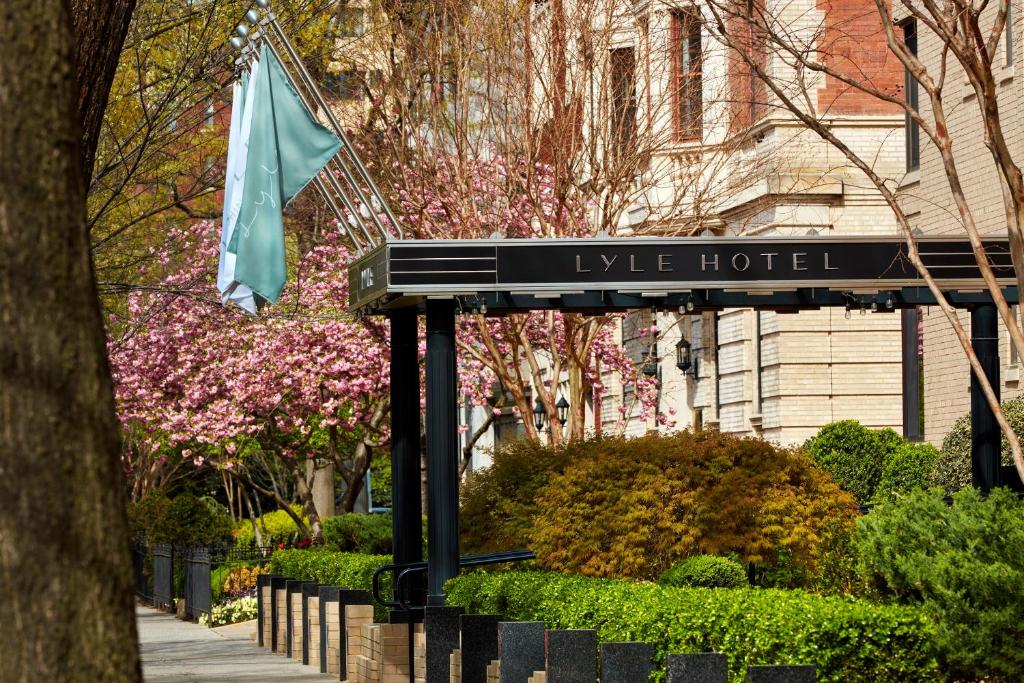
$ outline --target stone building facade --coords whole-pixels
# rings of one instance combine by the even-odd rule
[[[1006,222],[999,178],[989,150],[985,147],[981,116],[973,89],[958,65],[952,65],[945,88],[944,99],[959,172],[967,198],[982,232],[1006,237]],[[922,309],[924,360],[924,430],[926,440],[939,446],[956,420],[970,411],[970,369],[963,350],[948,320],[938,307]],[[913,227],[925,234],[967,236],[959,217],[938,150],[922,136],[914,154],[907,154],[907,173],[900,186],[901,204]],[[997,54],[993,71],[996,77],[1001,118],[1012,154],[1018,159],[1024,158],[1024,121],[1019,114],[1024,108],[1024,74],[1020,74],[1024,36],[1020,2],[1011,4],[1010,21]],[[1000,378],[1002,399],[1021,395],[1019,359],[1011,346],[1004,326],[1000,324]],[[923,30],[917,32],[917,54],[930,71],[938,70],[942,45],[931,32]],[[926,121],[931,119],[931,108],[925,97],[921,97],[919,107]],[[969,332],[971,318],[966,311],[959,311],[960,319]],[[909,23],[909,18],[896,15],[904,29]]]
[[[698,4],[651,2],[634,4],[620,14],[616,47],[637,46],[637,128],[668,142],[656,146],[649,169],[675,165],[675,172],[656,174],[645,196],[648,204],[626,214],[620,225],[622,233],[657,234],[778,235],[898,234],[893,214],[867,179],[832,148],[807,131],[751,80],[743,65],[704,30],[681,47],[680,13],[702,11]],[[780,443],[800,443],[830,421],[853,418],[871,427],[902,428],[900,314],[827,309],[796,313],[732,309],[699,315],[670,311],[658,313],[659,340],[654,344],[663,386],[659,406],[671,420],[662,431],[702,424],[737,434],[760,435]],[[894,108],[853,93],[828,77],[807,88],[817,116],[828,121],[835,134],[864,158],[873,159],[876,172],[895,181],[904,175],[903,116]],[[874,6],[871,1],[853,0],[838,5],[809,0],[776,4],[782,19],[790,15],[796,31],[848,34],[850,17],[870,16]],[[700,40],[702,89],[699,134],[686,139],[660,132],[659,126],[679,126],[679,96],[670,92],[679,85],[680,52]],[[871,76],[881,82],[902,82],[902,70],[887,51],[879,24],[873,33],[863,30],[857,47]],[[619,386],[601,412],[606,431],[612,431],[620,419],[618,406],[630,405],[630,388]],[[698,373],[681,373],[675,366],[674,349],[681,334],[692,344]],[[640,434],[657,426],[634,407],[627,411],[626,433]],[[779,57],[765,54],[766,69],[785,83],[787,67]],[[649,338],[632,338],[626,333],[623,342],[638,357],[652,346]],[[679,179],[705,176],[704,184],[691,183],[680,193]]]

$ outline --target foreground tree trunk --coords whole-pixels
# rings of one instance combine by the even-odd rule
[[[4,636],[0,640],[0,681],[137,681],[140,677],[136,641],[128,533],[116,421],[100,311],[93,280],[85,222],[85,198],[72,23],[67,0],[4,0],[0,14],[0,325],[0,580],[4,593]],[[103,26],[104,16],[92,16],[91,20]]]

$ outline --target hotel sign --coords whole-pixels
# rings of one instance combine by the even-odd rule
[[[702,289],[738,291],[808,288],[846,290],[921,287],[924,283],[908,258],[906,243],[899,237],[804,237],[796,238],[633,238],[595,239],[394,241],[355,262],[350,269],[351,304],[357,309],[399,298],[501,292],[546,296],[585,291],[673,293]],[[918,248],[923,261],[944,289],[984,288],[971,246],[965,240],[921,239]],[[985,242],[987,254],[999,280],[1008,286],[1016,283],[1006,240]]]

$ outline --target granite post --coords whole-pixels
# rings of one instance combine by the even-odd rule
[[[373,605],[373,598],[369,591],[348,589],[343,588],[338,591],[340,632],[339,665],[341,680],[346,680],[348,665],[348,625],[346,621],[346,607],[354,605]]]
[[[667,659],[667,683],[728,683],[728,663],[725,655],[717,653],[699,653],[697,654],[668,654]]]
[[[294,626],[293,606],[296,594],[301,597],[303,581],[299,580],[288,580],[286,583],[286,606],[285,610],[286,618],[286,644],[285,653],[287,657],[292,658],[296,655],[294,646],[296,637]]]
[[[587,629],[572,630],[552,630],[548,632],[547,683],[595,683],[597,676],[596,668],[597,654],[597,640],[596,631]]]
[[[782,665],[756,665],[747,667],[746,683],[816,683],[816,668],[812,665],[786,666]]]
[[[426,606],[424,616],[424,628],[426,636],[426,683],[450,683],[450,654],[460,647],[460,616],[465,612],[462,607]]]
[[[271,580],[271,652],[279,653],[285,644],[281,642],[281,631],[283,627],[280,619],[282,607],[281,603],[285,602],[287,578],[274,575]]]
[[[498,625],[503,617],[499,615],[462,614],[460,618],[460,639],[462,683],[487,683],[487,666],[499,656],[498,645]]]
[[[312,582],[304,582],[302,585],[301,597],[302,601],[301,610],[302,618],[302,655],[301,660],[303,664],[309,664],[310,658],[309,609],[309,598],[318,596],[319,592],[319,584]]]
[[[533,673],[545,669],[545,626],[543,622],[500,622],[498,631],[499,641],[500,683],[526,683]]]
[[[622,642],[618,643],[606,643],[601,646],[601,683],[632,683],[648,680],[652,669],[653,648],[649,643],[631,642]]]

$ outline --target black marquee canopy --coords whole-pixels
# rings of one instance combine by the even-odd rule
[[[431,298],[458,297],[464,307],[494,313],[551,308],[582,311],[620,310],[653,306],[701,309],[728,307],[807,309],[876,300],[891,309],[936,303],[907,255],[907,245],[901,237],[800,237],[739,238],[735,237],[544,239],[422,240],[389,241],[355,262],[350,268],[350,308],[360,313],[379,314]],[[932,238],[918,241],[919,256],[955,305],[966,306],[989,301],[970,243],[962,239]],[[985,241],[986,253],[1009,300],[1016,301],[1016,283],[1007,241]]]
[[[888,311],[902,309],[905,428],[918,423],[918,372],[917,306],[935,304],[935,299],[909,259],[906,242],[898,236],[805,236],[797,237],[726,237],[546,239],[386,240],[349,266],[350,310],[357,315],[381,315],[390,317],[394,555],[397,568],[422,565],[420,482],[420,361],[418,335],[420,315],[425,318],[425,414],[429,559],[426,585],[421,587],[427,605],[444,605],[444,582],[459,572],[458,495],[461,445],[457,425],[455,318],[460,311],[493,315],[552,309],[594,314],[642,308],[696,313],[730,307],[790,312],[831,306]],[[971,335],[975,353],[998,396],[999,388],[998,319],[969,241],[951,238],[920,238],[917,243],[919,254],[951,304],[971,311]],[[1000,431],[975,378],[971,376],[972,480],[985,491],[1007,479],[1000,467]],[[1007,301],[1017,303],[1018,293],[1007,240],[989,240],[983,246]],[[865,361],[872,357],[873,349],[864,348]]]

